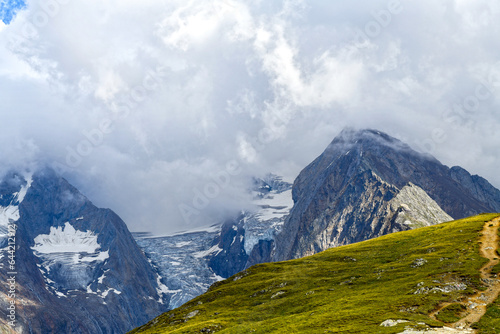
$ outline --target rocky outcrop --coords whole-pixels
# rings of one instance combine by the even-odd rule
[[[441,209],[437,204],[424,190],[410,182],[410,183],[401,189],[396,196],[389,203],[388,212],[395,212],[391,217],[395,224],[401,225],[405,225],[411,228],[415,228],[428,226],[436,222],[442,222],[454,220],[453,218]]]
[[[261,263],[272,262],[272,258],[271,255],[274,249],[274,240],[259,240],[257,244],[253,248],[249,256],[247,261],[246,268],[250,267],[253,265]]]
[[[381,132],[373,130],[364,130],[358,131],[347,129],[334,139],[324,152],[300,173],[294,183],[292,191],[294,206],[285,222],[283,230],[276,238],[276,248],[273,255],[273,260],[286,260],[316,253],[328,248],[360,241],[389,233],[460,218],[483,212],[499,211],[500,192],[479,176],[472,176],[464,170],[458,167],[450,169],[431,156],[418,153],[402,142]]]

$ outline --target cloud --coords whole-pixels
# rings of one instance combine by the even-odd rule
[[[488,1],[401,2],[375,1],[336,2],[215,0],[203,1],[98,1],[72,2],[57,0],[46,2],[29,1],[9,25],[0,26],[0,141],[1,169],[45,162],[56,166],[97,205],[109,207],[122,216],[132,230],[148,229],[163,234],[220,220],[225,214],[247,205],[248,177],[273,172],[292,180],[346,126],[377,128],[405,140],[413,147],[431,153],[447,165],[458,164],[500,186],[496,167],[500,160],[499,108],[500,80],[499,4]]]

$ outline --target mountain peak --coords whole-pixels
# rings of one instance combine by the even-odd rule
[[[348,136],[357,137],[361,137],[364,135],[384,136],[389,137],[391,137],[382,132],[375,129],[367,128],[363,129],[359,129],[352,127],[346,127],[340,132],[339,136],[345,137]]]
[[[394,150],[413,151],[408,145],[393,137],[383,132],[373,129],[362,129],[360,130],[352,128],[345,128],[340,133],[331,143],[327,149],[327,151],[340,151],[344,153],[350,150],[354,147],[363,147],[367,149],[373,149],[377,147],[388,147],[394,149]]]
[[[64,332],[68,333],[125,332],[169,307],[164,301],[165,296],[161,278],[134,241],[124,222],[111,210],[97,208],[80,192],[49,167],[37,169],[33,172],[23,171],[11,171],[0,177],[0,248],[6,249],[9,242],[11,230],[15,229],[16,257],[23,260],[16,262],[16,270],[19,274],[16,283],[21,287],[16,294],[18,299],[30,301],[19,308],[18,327],[26,327],[26,332]],[[6,271],[0,271],[0,281],[8,281]],[[51,321],[47,325],[46,314],[52,314]],[[0,328],[5,323],[0,320]],[[75,304],[82,306],[74,309]]]
[[[413,221],[419,224],[432,224],[444,221],[452,217],[461,218],[484,212],[496,212],[500,206],[500,191],[478,176],[472,176],[464,170],[458,168],[450,169],[431,156],[419,153],[401,141],[377,130],[370,129],[356,130],[347,127],[336,137],[323,153],[304,169],[295,180],[292,192],[294,205],[284,225],[283,232],[277,236],[275,259],[282,260],[313,254],[327,248],[363,240],[387,233],[408,229],[415,225]]]
[[[368,138],[376,138],[383,139],[387,141],[395,141],[396,139],[392,137],[385,133],[378,130],[369,128],[363,129],[358,129],[350,127],[345,127],[336,138],[342,138],[348,140],[356,140]]]

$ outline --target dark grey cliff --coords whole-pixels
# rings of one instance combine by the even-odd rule
[[[220,235],[214,240],[214,244],[220,249],[209,258],[208,259],[208,266],[218,275],[222,277],[228,278],[236,273],[245,269],[248,258],[248,254],[246,254],[244,246],[245,231],[242,221],[244,217],[240,217],[234,221],[228,221],[222,225]]]

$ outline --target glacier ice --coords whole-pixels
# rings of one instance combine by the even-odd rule
[[[221,235],[221,225],[212,225],[208,227],[202,227],[168,236],[152,236],[142,233],[135,233],[134,236],[137,242],[160,273],[158,280],[159,292],[168,294],[170,298],[169,308],[175,308],[205,292],[212,284],[225,278],[216,274],[209,265],[209,260],[224,251],[216,241]],[[261,240],[273,240],[276,233],[280,231],[284,221],[293,205],[291,184],[274,175],[269,175],[262,179],[255,179],[253,188],[250,194],[253,199],[254,209],[242,213],[244,235],[238,235],[243,242],[245,254],[250,254],[254,247]],[[238,231],[237,227],[233,224],[231,231]]]

